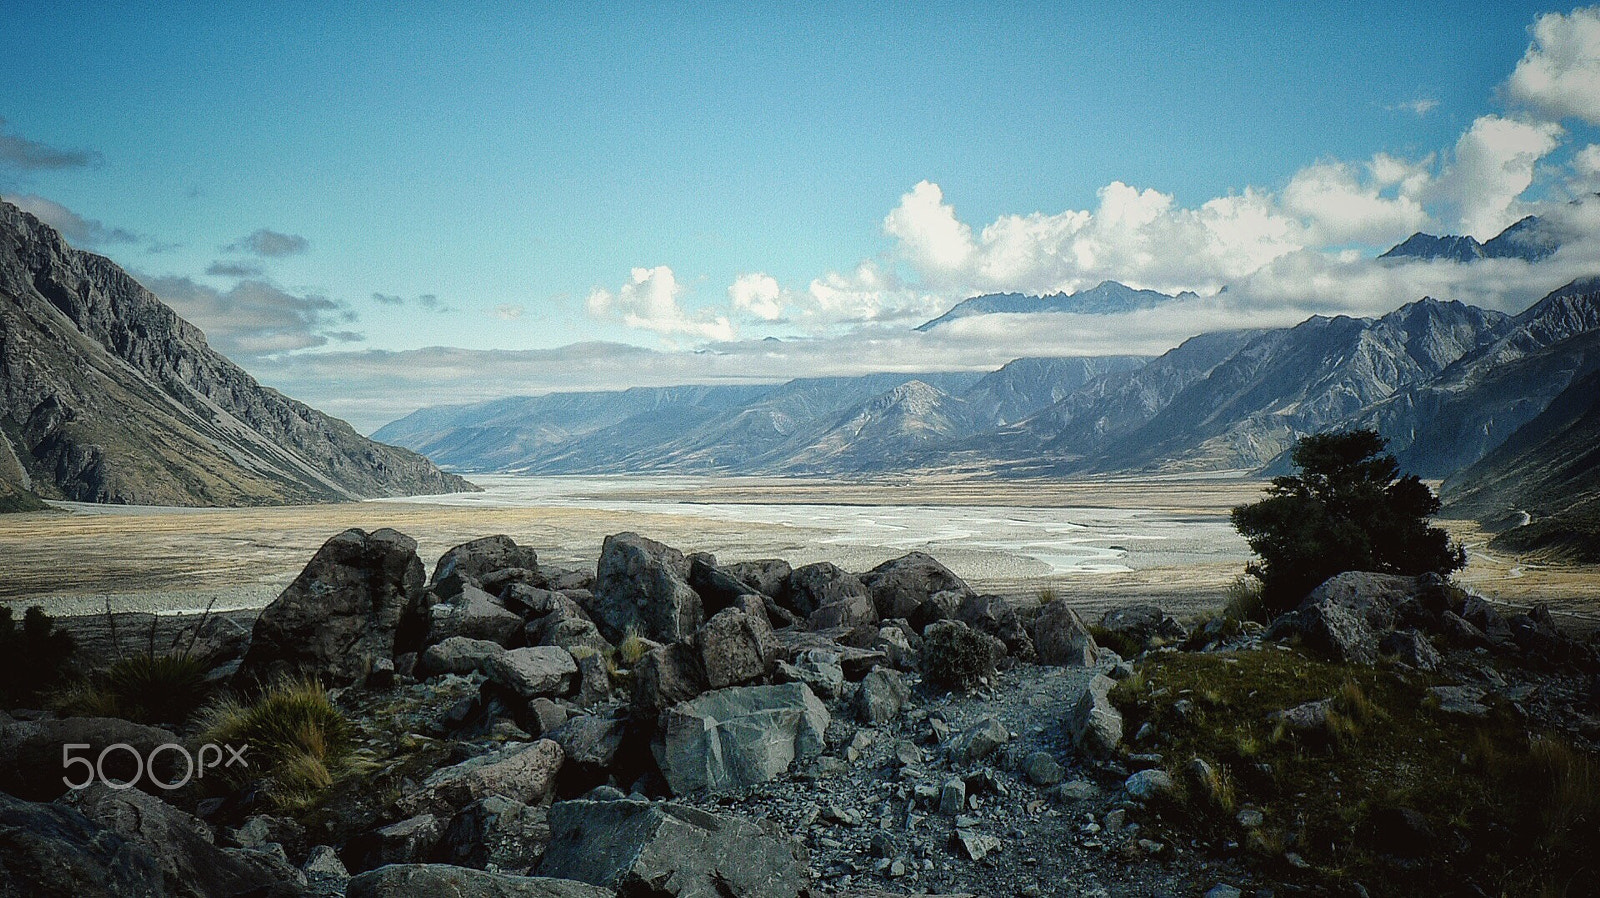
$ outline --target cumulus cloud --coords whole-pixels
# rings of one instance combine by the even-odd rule
[[[668,338],[680,336],[703,340],[731,340],[735,330],[728,317],[704,313],[690,314],[678,301],[685,290],[677,281],[670,267],[661,266],[653,268],[633,268],[629,282],[614,292],[603,288],[592,289],[585,303],[590,316],[603,319],[618,318],[628,327],[650,331]]]
[[[1425,116],[1439,106],[1439,101],[1431,98],[1420,98],[1415,100],[1388,105],[1383,108],[1389,111],[1403,111],[1410,112],[1420,117]]]
[[[1284,208],[1309,223],[1308,242],[1317,245],[1338,245],[1352,243],[1375,245],[1394,243],[1425,227],[1429,218],[1420,197],[1430,178],[1427,163],[1416,164],[1381,153],[1363,167],[1340,161],[1325,161],[1303,168],[1293,176],[1281,194]]]
[[[727,290],[734,309],[751,315],[765,321],[777,321],[783,317],[785,303],[784,294],[776,279],[764,273],[740,274]]]
[[[1600,8],[1580,8],[1567,15],[1556,13],[1541,15],[1531,29],[1532,42],[1505,85],[1505,92],[1512,100],[1525,104],[1540,114],[1556,121],[1575,117],[1591,124],[1600,124]]]
[[[500,304],[490,313],[493,318],[505,321],[511,321],[519,319],[523,316],[526,310],[524,306],[520,304]]]
[[[1486,241],[1530,211],[1518,200],[1533,183],[1539,161],[1557,147],[1564,132],[1559,125],[1549,122],[1526,122],[1491,114],[1479,117],[1457,141],[1451,163],[1428,189],[1428,197],[1443,207],[1441,218],[1452,234],[1467,234]]]
[[[219,290],[183,277],[140,278],[145,285],[184,318],[206,333],[209,344],[241,365],[262,357],[328,345],[330,339],[347,342],[363,339],[360,334],[337,327],[353,319],[353,314],[341,303],[317,294],[296,295],[262,280],[243,280],[227,290]]]
[[[125,229],[107,226],[98,220],[84,217],[57,202],[32,194],[4,196],[0,198],[35,216],[41,221],[57,230],[70,244],[91,246],[109,244],[138,242],[141,238],[136,234]]]
[[[0,165],[24,171],[53,170],[85,167],[98,161],[101,157],[98,153],[91,151],[56,148],[14,133],[5,133],[6,120],[0,116]]]
[[[246,252],[267,258],[276,258],[305,253],[309,248],[309,241],[302,236],[277,232],[266,228],[261,228],[225,247],[224,252]]]
[[[233,261],[218,260],[211,263],[206,270],[207,275],[223,277],[244,278],[253,278],[261,276],[262,270],[259,266]]]

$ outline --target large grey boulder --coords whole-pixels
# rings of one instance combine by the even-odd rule
[[[1279,617],[1270,626],[1266,635],[1270,638],[1300,637],[1312,649],[1335,660],[1354,663],[1371,664],[1378,660],[1380,637],[1396,626],[1401,610],[1419,592],[1415,578],[1367,572],[1351,571],[1331,577],[1312,591],[1295,610]]]
[[[1040,664],[1071,667],[1088,667],[1095,663],[1098,647],[1084,622],[1074,610],[1060,600],[1047,603],[1039,610],[1033,625],[1033,642]]]
[[[1099,625],[1102,629],[1117,634],[1130,643],[1146,649],[1162,644],[1179,642],[1187,638],[1189,632],[1183,625],[1156,605],[1141,604],[1110,609],[1103,614]]]
[[[9,721],[0,726],[0,789],[23,799],[49,801],[68,791],[64,776],[77,783],[87,778],[82,764],[64,767],[63,748],[67,745],[87,745],[71,753],[101,767],[109,780],[120,783],[132,780],[138,771],[133,753],[146,760],[162,744],[182,744],[178,736],[170,731],[113,718],[67,718],[57,720]],[[150,791],[165,791],[151,782],[152,775],[165,783],[181,782],[187,769],[180,752],[169,750],[156,753],[155,770],[146,769],[138,787]],[[120,748],[107,752],[102,763],[101,754],[111,745],[131,746],[132,752]]]
[[[1036,655],[1036,647],[1027,632],[1016,609],[1003,597],[995,595],[968,595],[958,607],[956,618],[973,629],[1001,640],[1012,657],[1026,661],[1032,661]]]
[[[512,744],[453,766],[437,770],[426,779],[416,791],[402,797],[397,804],[402,812],[411,815],[430,813],[440,817],[448,817],[456,810],[475,800],[496,795],[531,805],[542,804],[550,797],[556,777],[564,761],[563,749],[557,743],[547,738],[536,742]]]
[[[346,898],[617,898],[613,890],[568,880],[511,875],[443,864],[400,864],[381,867],[353,878],[347,886]]]
[[[254,688],[282,677],[315,677],[331,685],[346,685],[362,681],[377,658],[392,658],[396,653],[397,631],[413,631],[419,641],[425,626],[420,608],[424,571],[413,539],[386,527],[370,534],[358,529],[346,530],[326,542],[294,581],[256,618],[250,646],[233,681],[241,688]],[[401,651],[418,647],[401,645]]]
[[[788,562],[778,559],[759,560],[722,565],[720,569],[743,583],[756,593],[775,599],[783,599],[787,581],[793,570]]]
[[[598,567],[594,591],[598,624],[607,640],[618,643],[631,630],[658,643],[689,639],[704,621],[700,596],[687,584],[688,563],[680,551],[630,532],[606,537],[604,541]]]
[[[784,593],[792,608],[802,617],[811,618],[826,607],[837,604],[853,605],[853,614],[864,616],[865,612],[861,609],[862,599],[871,610],[872,619],[876,621],[876,610],[869,592],[857,577],[828,562],[819,562],[794,569],[788,577]],[[834,623],[825,626],[837,626],[842,624]]]
[[[1111,755],[1121,741],[1123,734],[1123,718],[1110,699],[1110,693],[1116,683],[1108,677],[1096,674],[1070,712],[1067,722],[1069,733],[1079,749],[1088,754],[1102,757]]]
[[[869,673],[863,680],[856,696],[855,708],[858,718],[862,723],[874,726],[885,724],[897,718],[910,699],[911,693],[902,676],[896,671],[880,668]]]
[[[728,607],[716,613],[695,633],[694,642],[700,656],[708,687],[714,689],[754,681],[766,675],[776,663],[780,649],[764,612],[751,613],[739,607]]]
[[[787,771],[794,760],[821,754],[830,714],[806,685],[795,683],[776,686],[736,687],[715,691],[672,707],[663,716],[663,735],[657,750],[657,762],[672,792],[681,795],[701,789],[720,791],[770,781]]]
[[[170,894],[159,862],[138,844],[87,818],[82,812],[59,804],[28,802],[0,791],[0,895],[34,898],[162,898]]]
[[[460,636],[489,641],[505,646],[520,635],[525,624],[521,615],[507,608],[491,595],[472,584],[464,584],[455,595],[432,606],[429,613],[430,618],[428,642],[433,643]]]
[[[885,562],[858,577],[870,593],[880,618],[910,618],[917,608],[937,593],[951,591],[962,597],[973,595],[971,588],[962,580],[930,555],[920,552],[913,552]]]
[[[701,552],[689,557],[688,583],[702,599],[704,611],[708,616],[738,603],[740,598],[753,592],[742,580],[717,566],[714,558]]]
[[[809,874],[788,844],[749,821],[669,803],[581,800],[555,803],[550,814],[552,838],[538,871],[543,875],[567,878],[601,885],[627,895],[656,895],[680,898],[797,898],[809,885]]]
[[[512,691],[525,698],[567,695],[572,689],[579,669],[570,652],[563,648],[548,646],[535,646],[509,650],[486,658],[483,670],[490,681]]]
[[[451,819],[435,851],[436,859],[445,863],[495,872],[522,875],[529,873],[541,858],[550,835],[547,809],[528,805],[499,796],[490,796],[468,804]]]
[[[371,869],[387,865],[418,863],[426,861],[443,834],[445,823],[432,814],[425,813],[370,830],[351,840],[344,853],[353,860],[352,866],[359,870]]]
[[[69,792],[61,801],[94,822],[146,851],[155,859],[165,886],[163,894],[200,897],[238,895],[261,886],[278,883],[288,885],[303,884],[303,877],[283,856],[264,851],[218,848],[209,825],[154,796],[132,789],[115,790],[98,783],[82,790]]]
[[[652,715],[703,693],[708,688],[699,653],[688,643],[672,643],[652,648],[635,665],[632,672],[634,706],[642,712]]]
[[[418,659],[417,668],[425,676],[447,673],[462,674],[484,671],[489,660],[505,653],[506,649],[496,642],[463,636],[455,636],[443,640],[425,649]]]
[[[481,587],[490,575],[503,570],[518,569],[537,572],[539,568],[536,551],[530,547],[519,546],[510,536],[496,535],[472,540],[451,549],[440,556],[428,585],[442,596],[449,596],[454,590],[452,578],[458,583],[469,583]]]

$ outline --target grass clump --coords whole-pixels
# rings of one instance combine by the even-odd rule
[[[922,663],[924,674],[930,681],[947,688],[969,690],[992,676],[995,671],[997,641],[956,621],[938,621],[928,626],[923,633]]]
[[[1041,606],[1050,604],[1060,599],[1061,595],[1055,587],[1050,585],[1046,585],[1039,588],[1036,594],[1038,602]]]
[[[1236,578],[1227,589],[1223,615],[1225,619],[1242,622],[1251,621],[1265,624],[1270,622],[1270,613],[1264,600],[1262,582],[1255,577],[1246,575]]]
[[[180,652],[165,654],[137,654],[118,659],[108,666],[97,670],[57,694],[54,703],[58,711],[69,716],[110,716],[150,725],[182,725],[212,696],[213,688],[206,678],[209,668],[205,660]]]
[[[8,708],[37,700],[42,694],[58,685],[65,676],[76,646],[71,634],[56,628],[54,621],[38,605],[26,608],[19,626],[10,607],[0,607],[0,697]]]
[[[230,698],[214,703],[202,716],[202,741],[225,746],[247,746],[248,768],[222,768],[225,785],[235,788],[257,783],[271,805],[282,811],[298,811],[312,806],[340,777],[355,770],[354,726],[332,703],[322,685],[312,679],[275,683],[251,702]]]
[[[1555,738],[1532,736],[1511,709],[1496,704],[1486,719],[1446,715],[1426,701],[1431,679],[1405,679],[1387,670],[1329,662],[1274,648],[1253,651],[1151,655],[1112,695],[1132,732],[1149,722],[1157,733],[1151,749],[1171,758],[1206,758],[1216,780],[1206,783],[1172,770],[1186,788],[1185,800],[1161,811],[1152,828],[1175,839],[1208,841],[1221,851],[1229,841],[1244,845],[1267,877],[1324,889],[1360,883],[1374,895],[1451,894],[1572,894],[1570,886],[1600,876],[1591,846],[1600,844],[1600,768],[1595,757]],[[1320,727],[1294,730],[1269,714],[1321,701],[1327,717]],[[1243,833],[1234,818],[1237,807],[1259,808],[1269,824]],[[1396,838],[1393,820],[1426,820],[1426,826]],[[1312,864],[1300,871],[1285,861],[1288,850]],[[1179,697],[1193,699],[1181,715],[1173,707]]]
[[[1124,659],[1134,658],[1145,652],[1145,646],[1140,642],[1122,633],[1097,625],[1091,625],[1086,628],[1098,646],[1111,649]]]
[[[618,656],[622,665],[631,669],[650,649],[650,643],[641,636],[636,627],[630,625],[618,647]]]

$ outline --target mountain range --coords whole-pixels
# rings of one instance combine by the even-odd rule
[[[1514,258],[1533,263],[1549,256],[1560,247],[1561,239],[1555,228],[1537,216],[1527,216],[1509,226],[1498,235],[1483,243],[1470,236],[1449,235],[1441,237],[1419,232],[1382,254],[1379,258],[1396,259],[1448,260],[1466,262],[1487,258]]]
[[[1174,295],[1143,289],[1136,289],[1108,279],[1095,287],[1072,293],[1059,293],[1041,296],[1012,293],[978,295],[962,301],[940,316],[917,327],[917,331],[926,332],[960,318],[989,314],[1043,313],[1067,313],[1109,315],[1154,308],[1177,299],[1196,297],[1194,293],[1187,291]]]
[[[0,509],[37,508],[41,497],[105,503],[181,505],[252,505],[330,501],[475,489],[461,477],[443,472],[421,455],[362,437],[347,424],[265,387],[207,345],[204,335],[108,259],[70,248],[56,231],[12,205],[0,201]]]

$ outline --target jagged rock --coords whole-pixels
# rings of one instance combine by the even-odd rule
[[[529,701],[527,717],[530,724],[530,733],[536,737],[547,738],[551,732],[563,725],[570,718],[567,709],[547,698],[541,697]]]
[[[921,633],[930,625],[938,621],[955,619],[961,604],[971,591],[945,590],[933,594],[909,614],[909,620],[914,630]]]
[[[578,669],[578,687],[574,702],[581,708],[589,708],[606,701],[610,698],[613,686],[611,672],[606,657],[600,652],[579,650],[575,657]]]
[[[1157,606],[1148,604],[1121,607],[1109,610],[1102,616],[1099,626],[1103,629],[1115,633],[1144,650],[1159,644],[1177,643],[1185,640],[1189,634],[1184,626]]]
[[[561,592],[523,583],[512,583],[501,594],[501,603],[531,620],[536,620],[558,611],[576,609],[578,616],[584,616],[581,609],[574,601]]]
[[[700,595],[705,615],[712,616],[724,609],[737,605],[742,597],[752,594],[752,589],[739,578],[717,566],[715,560],[702,553],[697,553],[689,558],[688,584]]]
[[[1033,626],[1033,642],[1040,664],[1073,667],[1089,667],[1095,663],[1098,647],[1088,629],[1077,613],[1060,600],[1044,604],[1035,618]]]
[[[431,774],[415,792],[402,797],[398,803],[402,812],[409,814],[431,813],[437,816],[449,816],[454,810],[480,798],[497,795],[532,805],[541,804],[550,796],[555,779],[564,759],[562,748],[550,738],[531,743],[512,744],[453,766],[438,770]]]
[[[567,569],[551,565],[541,565],[539,581],[533,584],[547,589],[567,593],[592,590],[595,583],[595,571],[591,569]]]
[[[0,789],[24,799],[50,801],[67,791],[64,776],[76,783],[86,778],[81,764],[66,769],[63,760],[64,745],[88,745],[72,754],[104,769],[105,776],[113,782],[128,782],[138,771],[131,753],[120,749],[105,754],[102,765],[101,754],[109,745],[128,745],[143,759],[149,759],[156,748],[164,744],[181,744],[182,740],[170,731],[113,718],[69,718],[52,720],[6,722],[0,728]],[[182,780],[188,766],[175,751],[157,753],[156,769],[140,777],[139,787],[147,791],[165,791],[151,782],[152,775],[169,784]]]
[[[721,569],[761,595],[778,600],[784,599],[784,592],[788,578],[792,572],[791,566],[785,561],[777,559],[768,559],[723,565]]]
[[[573,651],[584,649],[603,654],[611,652],[612,645],[605,640],[594,623],[586,619],[564,618],[552,621],[548,617],[539,629],[539,635],[535,645],[549,647],[557,647]]]
[[[1036,657],[1036,647],[1025,629],[1015,608],[1002,597],[994,595],[970,595],[963,599],[957,610],[956,618],[976,630],[998,638],[1005,644],[1008,654],[1020,660],[1029,661]]]
[[[486,586],[485,579],[488,575],[507,569],[522,569],[532,572],[538,572],[537,552],[532,548],[520,546],[510,537],[505,535],[495,535],[472,540],[452,548],[442,555],[435,566],[429,583],[430,587],[445,587],[436,591],[442,596],[449,596],[454,590],[446,584],[452,577],[461,583],[469,583],[481,587]]]
[[[763,612],[752,614],[738,607],[728,607],[713,615],[695,635],[695,645],[700,655],[708,686],[713,689],[750,682],[765,676],[776,662],[779,647]]]
[[[465,674],[484,671],[489,660],[504,653],[506,649],[497,642],[463,636],[456,636],[445,639],[426,648],[419,657],[418,668],[425,677],[444,673]]]
[[[833,628],[853,628],[861,625],[874,623],[878,620],[876,610],[868,596],[860,595],[845,597],[818,608],[807,619],[808,624],[815,629],[821,630]]]
[[[279,856],[269,852],[217,848],[211,829],[205,823],[154,796],[131,789],[117,791],[99,783],[68,793],[60,802],[82,813],[85,817],[149,853],[154,858],[164,881],[164,894],[200,897],[237,894],[271,883],[303,884],[300,873]]]
[[[1430,697],[1437,701],[1441,712],[1450,715],[1475,718],[1482,718],[1488,715],[1489,709],[1481,703],[1485,694],[1483,690],[1468,686],[1436,686],[1429,689]]]
[[[356,870],[368,870],[392,864],[410,864],[425,861],[433,851],[444,832],[444,824],[432,814],[421,814],[371,830],[352,839],[346,850],[346,855]]]
[[[656,759],[672,793],[682,795],[702,788],[719,791],[768,781],[787,771],[793,760],[821,754],[829,718],[827,710],[803,683],[777,686],[733,687],[712,692],[672,707],[663,715],[663,734]]]
[[[1302,732],[1320,731],[1326,726],[1332,703],[1328,698],[1307,702],[1289,709],[1271,713],[1268,719],[1274,722],[1280,722],[1289,729]]]
[[[443,864],[404,864],[382,867],[355,877],[349,883],[346,898],[481,898],[617,898],[614,891],[574,881],[539,877],[517,876]]]
[[[953,816],[963,813],[966,809],[966,784],[960,777],[953,777],[944,783],[938,794],[939,806],[939,813],[948,816]]]
[[[455,595],[431,607],[428,642],[433,643],[460,636],[489,641],[505,646],[521,634],[524,626],[524,618],[500,604],[498,600],[471,583],[463,585]]]
[[[1488,645],[1488,638],[1480,629],[1453,612],[1447,610],[1440,614],[1440,633],[1449,644],[1463,648],[1474,648]]]
[[[966,829],[957,829],[956,834],[956,840],[967,858],[975,862],[983,860],[990,853],[999,850],[1002,844],[998,838]]]
[[[813,632],[798,630],[774,631],[781,647],[782,656],[798,659],[806,652],[816,650],[833,655],[847,680],[858,681],[888,659],[883,651],[841,644],[840,640],[848,637],[850,631],[836,630]]]
[[[11,896],[60,896],[64,898],[115,898],[168,895],[163,871],[155,858],[141,846],[88,819],[81,812],[63,805],[28,802],[0,792],[0,894]]]
[[[500,873],[524,875],[530,872],[542,856],[550,835],[547,809],[529,806],[500,796],[490,796],[470,803],[455,814],[446,828],[435,852],[435,858],[445,863]]]
[[[601,885],[627,895],[671,895],[677,898],[797,898],[809,885],[809,873],[787,844],[744,819],[710,814],[677,804],[633,801],[560,801],[550,811],[552,838],[538,872]]]
[[[1011,739],[1009,731],[993,716],[983,718],[962,733],[955,748],[955,753],[964,764],[972,764],[987,758]]]
[[[595,770],[603,771],[611,767],[626,735],[626,722],[619,719],[583,715],[571,719],[551,732],[548,737],[562,746],[566,764],[586,766]]]
[[[633,702],[638,709],[652,715],[676,704],[693,698],[708,689],[698,653],[687,643],[673,643],[650,649],[633,668]]]
[[[1128,777],[1124,784],[1124,788],[1133,799],[1140,801],[1147,802],[1170,796],[1176,791],[1176,785],[1171,776],[1159,768],[1154,768],[1139,771]]]
[[[873,643],[872,648],[884,652],[889,665],[903,671],[916,671],[920,666],[920,652],[917,646],[922,641],[920,636],[908,632],[909,624],[901,620],[899,624],[892,623],[879,628],[877,640]]]
[[[911,691],[898,672],[881,668],[868,674],[863,680],[856,696],[856,709],[858,720],[870,725],[880,725],[896,719],[910,699]]]
[[[1460,613],[1461,617],[1482,631],[1488,640],[1494,644],[1503,644],[1511,641],[1512,635],[1509,624],[1494,606],[1484,598],[1470,594],[1464,601]]]
[[[671,642],[690,638],[703,622],[703,612],[700,596],[687,584],[688,564],[680,551],[632,533],[628,532],[607,537],[603,544],[595,584],[597,623],[608,640],[618,643],[631,628],[648,638],[662,642]]]
[[[1536,605],[1527,613],[1514,615],[1507,620],[1512,640],[1532,659],[1551,665],[1584,665],[1591,660],[1590,650],[1580,642],[1565,635],[1557,628],[1546,605]]]
[[[973,592],[967,584],[930,555],[920,552],[913,552],[885,562],[858,577],[870,593],[880,618],[910,618],[919,607],[937,593],[949,591],[960,597],[972,596]]]
[[[250,646],[234,679],[237,686],[250,689],[284,676],[318,678],[331,685],[346,685],[364,680],[375,658],[395,656],[398,630],[422,630],[420,606],[424,573],[413,539],[387,528],[368,534],[358,529],[346,530],[326,542],[297,577],[255,620]]]
[[[1067,723],[1074,742],[1084,752],[1098,756],[1108,756],[1114,752],[1123,735],[1123,718],[1108,696],[1116,682],[1103,675],[1096,675],[1090,682],[1069,715]]]
[[[489,657],[484,664],[484,670],[490,681],[512,691],[525,698],[566,695],[571,691],[577,672],[577,666],[572,656],[565,648],[537,646],[509,650],[501,654]]]
[[[1065,770],[1048,752],[1036,751],[1029,754],[1023,761],[1022,770],[1030,782],[1041,788],[1055,785],[1061,782],[1065,775]]]
[[[851,625],[864,620],[862,616],[867,613],[860,600],[865,600],[865,607],[871,607],[871,620],[876,621],[876,609],[866,588],[857,577],[828,562],[819,562],[794,569],[787,579],[784,591],[792,609],[801,616],[810,619],[821,610],[831,605],[845,603],[847,607],[838,611],[828,613],[830,618],[847,616],[861,620],[851,620]],[[821,625],[813,621],[813,626],[839,626],[839,623]]]
[[[845,676],[838,654],[821,649],[809,649],[799,653],[792,665],[786,662],[779,662],[777,668],[778,679],[782,682],[798,682],[807,684],[817,696],[829,699],[837,698],[844,688]]]
[[[325,844],[312,847],[300,868],[301,873],[305,876],[309,893],[320,898],[344,898],[350,875],[335,849]]]
[[[1379,635],[1395,627],[1402,606],[1412,601],[1417,589],[1415,578],[1365,572],[1349,571],[1332,577],[1314,589],[1297,608],[1274,621],[1266,634],[1269,639],[1298,635],[1312,648],[1333,659],[1354,663],[1372,664],[1377,660]]]
[[[1441,657],[1424,635],[1415,630],[1392,631],[1382,639],[1379,648],[1381,653],[1420,670],[1429,671],[1435,670],[1441,662]]]

